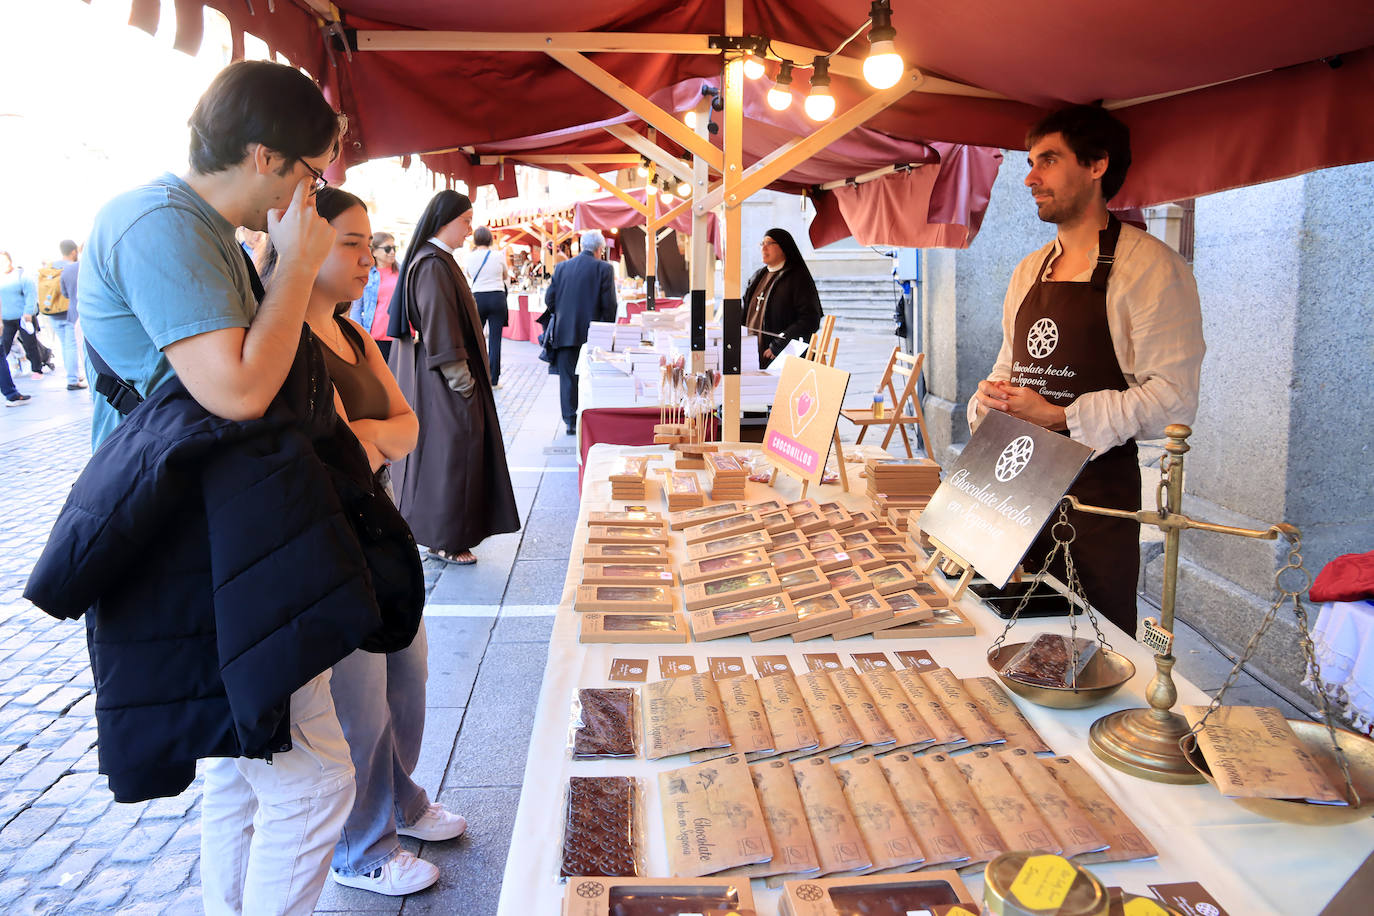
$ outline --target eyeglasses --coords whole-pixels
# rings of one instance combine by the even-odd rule
[[[373,250],[376,251],[380,251],[390,255],[395,253],[396,249],[396,245],[385,245],[383,246],[379,246]]]
[[[300,161],[315,179],[312,189],[316,193],[329,185],[323,173],[313,167],[302,158]]]

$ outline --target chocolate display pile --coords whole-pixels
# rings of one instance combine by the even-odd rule
[[[634,784],[628,777],[575,777],[570,777],[560,875],[566,876],[604,876],[613,877],[634,876],[638,874],[634,840]]]

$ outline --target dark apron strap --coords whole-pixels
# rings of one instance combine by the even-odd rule
[[[1109,223],[1100,242],[1097,262],[1090,280],[1092,287],[1100,292],[1105,292],[1110,272],[1114,263],[1115,248],[1118,241],[1121,229],[1121,221],[1114,215],[1109,214]]]
[[[131,381],[121,378],[86,339],[86,349],[97,375],[94,388],[121,416],[126,416],[136,408],[144,399]],[[256,302],[260,304],[265,296],[265,289],[249,254],[242,247],[238,246],[247,267],[250,283]]]

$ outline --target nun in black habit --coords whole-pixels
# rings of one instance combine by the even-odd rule
[[[492,390],[482,325],[473,295],[453,255],[471,231],[472,213],[468,197],[448,189],[432,198],[416,227],[391,304],[388,334],[396,340],[388,362],[420,423],[417,448],[391,468],[398,506],[418,541],[443,560],[466,566],[477,561],[470,550],[490,535],[519,530],[520,526]]]
[[[757,334],[760,367],[765,369],[792,339],[807,341],[819,328],[823,312],[815,282],[791,234],[780,228],[771,228],[761,241],[761,253],[764,264],[748,281],[742,305],[746,332]]]

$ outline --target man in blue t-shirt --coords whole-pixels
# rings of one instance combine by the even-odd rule
[[[59,244],[61,259],[53,264],[61,270],[59,282],[61,294],[68,301],[68,309],[64,312],[49,315],[55,333],[60,343],[69,391],[80,390],[87,387],[81,377],[83,373],[82,361],[78,355],[75,328],[78,318],[77,295],[79,272],[79,248],[75,241],[65,238]]]
[[[82,259],[79,308],[87,342],[112,370],[145,397],[174,374],[203,408],[216,416],[241,421],[262,417],[285,380],[296,353],[312,283],[334,240],[334,230],[314,209],[314,194],[339,150],[342,121],[307,75],[264,60],[233,63],[216,77],[191,116],[190,169],[182,176],[166,174],[107,203],[98,214]],[[293,750],[264,759],[213,759],[206,762],[202,816],[201,876],[206,910],[213,913],[310,912],[322,888],[331,854],[354,798],[353,771],[325,672],[296,691],[289,699]],[[280,259],[261,303],[255,300],[249,266],[233,235],[237,226],[268,231]],[[97,449],[122,418],[104,397],[95,397],[92,442]]]

